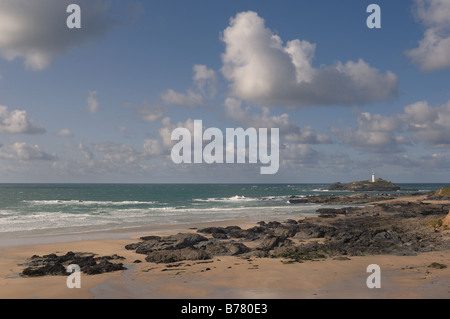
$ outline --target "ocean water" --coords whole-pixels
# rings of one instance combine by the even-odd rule
[[[344,193],[327,191],[329,184],[276,184],[272,185],[260,184],[182,184],[176,185],[166,184],[0,184],[0,234],[3,238],[19,234],[30,235],[36,234],[46,235],[76,233],[105,230],[131,229],[139,227],[190,224],[196,223],[246,219],[256,222],[262,220],[283,220],[316,214],[315,211],[324,205],[302,204],[293,205],[288,202],[290,196],[306,196],[323,194]],[[444,185],[438,184],[401,184],[402,188],[413,189],[423,192],[436,190]]]

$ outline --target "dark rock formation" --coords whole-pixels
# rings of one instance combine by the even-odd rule
[[[187,247],[179,249],[173,249],[153,251],[148,253],[145,260],[149,262],[162,263],[169,263],[176,262],[184,260],[202,260],[211,259],[211,255],[202,250],[194,248]]]
[[[381,194],[354,193],[356,194],[344,195],[322,195],[302,197],[292,196],[290,197],[289,202],[292,204],[306,204],[310,203],[319,204],[342,205],[360,204],[364,204],[371,203],[388,200],[405,196],[418,196],[423,194],[415,193],[409,194],[405,193]]]
[[[345,184],[339,182],[332,184],[329,188],[329,190],[336,190],[359,191],[395,191],[400,190],[399,186],[389,181],[384,180],[379,178],[375,182],[367,181],[362,181],[352,182]]]
[[[448,211],[448,205],[418,202],[387,201],[401,196],[357,194],[338,196],[339,203],[353,203],[358,200],[372,203],[370,206],[345,207],[336,209],[324,208],[318,210],[318,216],[296,221],[290,220],[283,222],[274,221],[270,222],[260,221],[256,227],[244,229],[237,226],[204,228],[196,231],[208,237],[197,234],[181,234],[165,237],[143,237],[140,243],[128,245],[127,248],[146,255],[146,260],[159,263],[166,263],[184,260],[196,260],[208,259],[219,256],[264,257],[281,257],[296,261],[301,261],[319,258],[340,257],[369,254],[385,254],[412,255],[422,252],[450,247],[449,240],[428,224],[427,220],[433,221],[446,215]],[[317,201],[329,201],[331,196],[324,196]],[[383,199],[384,203],[374,203],[378,199]],[[253,243],[250,248],[246,243]]]
[[[32,277],[51,275],[55,276],[57,275],[66,276],[70,274],[66,270],[70,264],[77,264],[82,272],[88,275],[93,275],[127,269],[120,263],[111,263],[110,260],[120,260],[124,258],[116,255],[99,257],[95,257],[95,254],[89,253],[79,253],[69,252],[61,256],[54,254],[45,255],[41,257],[36,255],[32,256],[30,260],[27,264],[28,267],[23,270],[21,276]]]

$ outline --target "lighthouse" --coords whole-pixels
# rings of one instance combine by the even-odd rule
[[[375,183],[375,173],[372,173],[372,175],[371,182],[374,183]]]

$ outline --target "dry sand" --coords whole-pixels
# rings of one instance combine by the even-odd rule
[[[138,241],[137,237],[117,239],[102,239],[7,247],[0,247],[0,298],[26,299],[31,298],[56,299],[107,299],[111,298],[132,299],[194,299],[239,299],[243,298],[256,299],[286,299],[333,298],[366,299],[381,298],[385,299],[410,298],[450,298],[450,251],[439,251],[422,254],[418,256],[396,256],[388,255],[353,257],[349,260],[325,260],[286,264],[280,259],[262,258],[244,259],[237,257],[216,257],[209,261],[188,261],[169,265],[144,262],[144,256],[125,250],[124,245]],[[81,289],[68,289],[65,276],[49,276],[37,278],[23,278],[18,275],[22,270],[27,259],[36,254],[40,256],[51,253],[64,254],[69,251],[78,252],[91,252],[102,256],[116,254],[126,258],[123,262],[128,270],[92,276],[81,274]],[[366,268],[371,264],[378,264],[381,269],[381,288],[368,289],[366,282],[369,275]],[[447,265],[446,269],[436,269],[427,267],[434,262]],[[132,263],[139,258],[143,263]]]

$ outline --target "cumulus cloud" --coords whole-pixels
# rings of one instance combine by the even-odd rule
[[[171,136],[172,132],[177,128],[184,128],[188,129],[192,136],[194,133],[194,122],[195,121],[190,118],[189,118],[184,122],[179,122],[176,124],[172,124],[171,119],[172,118],[167,117],[162,119],[161,124],[162,122],[162,126],[159,131],[160,136],[162,140],[163,145],[166,147],[172,147],[176,142],[172,141]]]
[[[317,165],[320,157],[320,153],[312,148],[308,145],[300,144],[285,144],[281,150],[282,164],[289,164],[312,165]]]
[[[14,144],[7,146],[0,145],[0,159],[16,160],[25,161],[36,160],[53,161],[57,159],[57,156],[54,154],[49,154],[43,151],[38,145],[34,145],[30,146],[25,143],[20,143],[18,142]]]
[[[355,129],[349,127],[345,129],[339,129],[335,127],[332,127],[331,131],[339,137],[342,141],[358,150],[373,153],[389,153],[404,152],[404,145],[410,145],[411,141],[403,135],[399,134],[404,123],[399,116],[385,116],[377,114],[371,114],[367,112],[360,112],[357,117],[357,128]]]
[[[89,91],[87,99],[87,107],[89,112],[92,113],[97,113],[99,109],[99,103],[97,99],[97,92],[95,91]]]
[[[214,97],[217,90],[216,84],[217,78],[216,73],[213,69],[209,69],[204,65],[193,65],[193,71],[194,73],[193,78],[194,88],[190,88],[186,90],[186,93],[181,93],[177,92],[172,89],[168,89],[161,94],[161,98],[166,104],[194,108],[205,106],[205,102],[209,99]]]
[[[25,110],[17,110],[9,111],[7,106],[0,106],[0,133],[23,134],[41,134],[45,132],[45,130],[43,127],[34,125],[32,120],[29,116]]]
[[[82,9],[82,29],[69,29],[66,25],[66,21],[69,14],[66,12],[67,6],[74,2],[70,0],[1,0],[0,5],[0,55],[10,61],[19,58],[23,58],[26,67],[33,70],[42,70],[49,66],[52,60],[61,55],[71,48],[81,46],[96,38],[103,36],[116,23],[108,11],[108,2],[103,0],[80,0],[76,2]]]
[[[331,137],[325,134],[317,133],[312,127],[299,127],[295,122],[290,119],[289,114],[285,113],[278,115],[270,115],[270,109],[266,107],[262,107],[262,114],[252,112],[250,107],[243,108],[242,101],[232,98],[227,98],[224,103],[225,116],[245,127],[264,128],[279,128],[280,132],[285,138],[286,142],[290,142],[306,144],[314,144],[331,143]]]
[[[450,2],[447,0],[414,0],[414,12],[417,20],[425,26],[424,38],[418,42],[418,47],[405,52],[409,58],[424,71],[434,71],[450,67]]]
[[[397,76],[389,71],[382,73],[360,58],[356,61],[338,62],[334,65],[314,68],[312,64],[315,53],[316,45],[304,40],[295,39],[284,44],[280,36],[265,26],[265,21],[255,12],[249,11],[239,13],[230,20],[230,25],[224,30],[222,39],[226,47],[222,57],[223,64],[222,71],[224,76],[230,83],[230,91],[233,96],[242,100],[269,103],[287,106],[330,105],[338,104],[345,105],[365,104],[387,99],[396,95],[398,86]]]
[[[408,131],[413,133],[416,138],[425,142],[430,146],[440,148],[450,146],[450,101],[443,105],[435,107],[430,107],[426,101],[420,101],[404,107],[404,113],[401,117],[407,127]]]
[[[146,156],[157,156],[165,154],[166,150],[166,149],[161,141],[157,139],[148,139],[144,141],[143,146],[143,154]]]
[[[404,146],[419,142],[424,142],[426,146],[434,148],[448,148],[450,145],[450,112],[450,101],[442,105],[432,107],[425,101],[421,101],[405,106],[402,114],[387,115],[373,114],[366,112],[360,112],[357,116],[357,128],[355,129],[348,127],[344,129],[332,127],[331,131],[341,139],[345,143],[359,150],[377,153],[392,153],[405,151]]]
[[[120,144],[109,142],[102,142],[104,143],[94,144],[93,149],[102,155],[98,158],[102,162],[108,162],[118,164],[122,163],[124,164],[128,164],[137,162],[140,158],[140,153],[131,146],[126,144]]]

